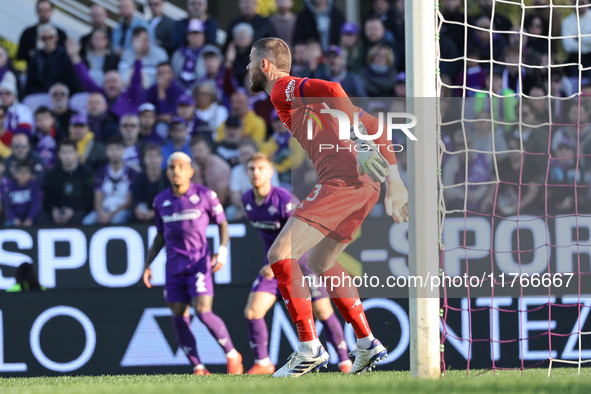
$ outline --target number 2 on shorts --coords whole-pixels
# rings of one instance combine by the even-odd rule
[[[204,293],[208,290],[206,290],[205,281],[204,282],[205,277],[203,273],[202,272],[198,272],[196,275],[196,292],[199,293]]]

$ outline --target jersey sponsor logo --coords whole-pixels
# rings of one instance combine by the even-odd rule
[[[189,197],[189,201],[194,204],[196,204],[200,201],[200,197],[198,195],[194,194]]]
[[[296,85],[295,79],[291,79],[287,86],[285,90],[286,97],[286,101],[289,102],[290,102],[295,99],[295,92],[294,94],[295,87],[295,83]]]
[[[272,206],[271,205],[268,209],[269,214],[272,215],[276,215],[278,211],[276,207]]]
[[[191,210],[184,210],[180,212],[176,212],[171,215],[166,215],[162,217],[163,222],[166,223],[183,221],[194,220],[198,219],[201,215],[201,211],[197,209],[193,209]]]
[[[247,211],[251,211],[252,210],[252,206],[248,203],[245,208]]]
[[[213,211],[215,215],[218,215],[224,212],[223,208],[221,204],[217,204],[217,205],[213,207]]]
[[[171,202],[169,200],[165,200],[162,204],[161,207],[163,208],[171,205]]]
[[[280,228],[281,226],[282,225],[278,222],[272,221],[274,222],[268,221],[250,221],[251,225],[255,228],[263,230],[276,230]]]
[[[31,200],[31,189],[25,189],[27,190],[13,191],[9,193],[10,200],[12,204],[22,204],[27,202]]]

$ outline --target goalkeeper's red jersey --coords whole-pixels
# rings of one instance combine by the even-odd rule
[[[366,175],[360,175],[357,166],[355,144],[349,140],[339,140],[338,132],[339,128],[337,119],[326,113],[322,114],[320,110],[326,108],[337,109],[349,115],[352,125],[354,112],[359,112],[359,118],[365,125],[370,135],[377,131],[377,119],[353,105],[339,83],[313,79],[286,76],[277,80],[271,92],[271,100],[281,120],[308,154],[314,165],[319,177],[319,184],[332,179],[341,179],[353,184],[372,183],[379,191],[379,186]],[[396,163],[394,153],[379,149],[391,164]],[[321,126],[313,119],[312,123],[312,138],[308,140],[308,119],[318,118]]]

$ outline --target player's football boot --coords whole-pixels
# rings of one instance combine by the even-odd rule
[[[247,374],[255,375],[260,374],[273,374],[275,371],[275,367],[273,364],[269,363],[269,364],[264,366],[260,365],[255,362],[255,363],[252,368],[248,370]]]
[[[349,373],[352,367],[352,362],[349,360],[345,360],[347,361],[339,362],[338,366],[340,371],[344,373]]]
[[[242,361],[242,357],[240,353],[236,352],[238,356],[232,357],[228,357],[227,360],[227,373],[230,374],[234,374],[238,375],[243,373],[244,368],[243,367]]]
[[[195,368],[193,374],[199,376],[211,375],[210,374],[210,372],[204,367],[200,367],[202,368]]]
[[[320,346],[317,355],[312,357],[306,356],[298,351],[293,352],[288,359],[287,363],[273,374],[273,377],[298,377],[314,370],[318,372],[321,367],[326,367],[329,359],[329,355],[326,351],[323,346]]]
[[[356,345],[356,349],[349,353],[349,356],[355,356],[355,360],[349,373],[354,373],[356,374],[371,370],[375,366],[377,362],[387,358],[388,353],[386,348],[381,343],[378,339],[374,339],[368,349],[363,349]]]

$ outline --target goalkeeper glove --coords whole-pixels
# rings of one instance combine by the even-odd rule
[[[356,144],[357,148],[357,159],[360,176],[367,173],[373,181],[380,183],[384,182],[389,173],[390,164],[379,151],[378,146],[371,140],[363,140],[357,137],[354,131],[354,126],[352,125],[350,129],[350,140]],[[362,122],[358,122],[358,128],[359,134],[368,135],[367,131]]]

